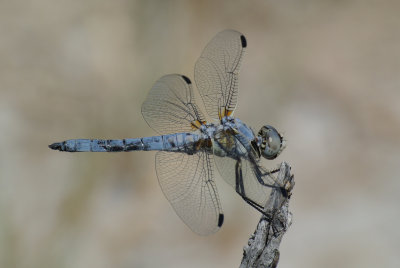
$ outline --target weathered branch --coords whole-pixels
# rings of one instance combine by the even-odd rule
[[[262,267],[273,268],[277,266],[280,254],[279,247],[281,240],[283,236],[291,224],[291,219],[292,215],[288,208],[291,192],[294,186],[294,177],[290,173],[290,167],[287,163],[283,162],[280,167],[277,177],[277,183],[284,186],[284,190],[277,188],[273,189],[264,210],[268,216],[263,215],[260,220],[254,234],[249,238],[248,245],[244,247],[244,252],[240,268],[249,267]]]

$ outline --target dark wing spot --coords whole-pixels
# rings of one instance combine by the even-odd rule
[[[218,227],[221,227],[223,223],[224,219],[224,215],[223,214],[219,214],[218,223]]]
[[[189,78],[183,75],[181,76],[187,84],[191,84],[191,82]]]
[[[243,36],[245,35],[241,35],[240,37],[242,46],[243,48],[247,47],[247,42],[245,37]]]

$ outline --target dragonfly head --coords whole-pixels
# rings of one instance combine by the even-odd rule
[[[261,155],[265,158],[271,160],[276,158],[281,152],[284,148],[285,147],[285,143],[283,138],[279,132],[273,127],[269,125],[264,125],[260,130],[258,134],[261,139],[260,150],[261,148]]]

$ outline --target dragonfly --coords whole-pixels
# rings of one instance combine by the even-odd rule
[[[149,126],[159,134],[158,136],[120,139],[73,139],[55,143],[49,145],[50,149],[69,152],[110,152],[157,151],[155,158],[155,167],[160,186],[165,196],[172,206],[176,213],[191,230],[200,235],[209,235],[219,230],[225,220],[215,181],[214,164],[222,178],[251,206],[262,213],[272,188],[285,189],[278,184],[274,175],[278,170],[268,170],[261,165],[261,159],[275,159],[285,147],[285,141],[282,135],[273,127],[269,125],[262,126],[258,133],[255,132],[238,118],[233,117],[238,97],[238,81],[239,71],[247,43],[245,36],[236,30],[225,30],[220,32],[208,43],[195,65],[194,79],[208,116],[208,121],[196,102],[192,81],[186,76],[178,74],[171,74],[161,77],[152,87],[141,108],[142,115]]]

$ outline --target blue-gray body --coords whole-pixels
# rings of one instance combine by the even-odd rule
[[[74,139],[52,144],[50,148],[62,151],[73,152],[94,152],[149,151],[161,151],[178,152],[190,154],[194,154],[200,150],[215,154],[219,156],[226,156],[235,158],[239,157],[243,157],[247,158],[247,154],[251,151],[252,141],[258,141],[252,130],[238,119],[230,117],[226,117],[221,120],[221,124],[207,124],[203,125],[196,131],[189,133],[178,133],[148,137],[111,140],[95,139]],[[239,141],[240,147],[236,141]]]
[[[142,151],[164,151],[185,152],[189,153],[194,151],[194,144],[199,141],[200,137],[197,133],[176,133],[174,134],[140,138],[134,138],[110,140],[96,139],[73,139],[51,145],[52,146],[58,145],[60,151],[77,152],[99,152]]]

